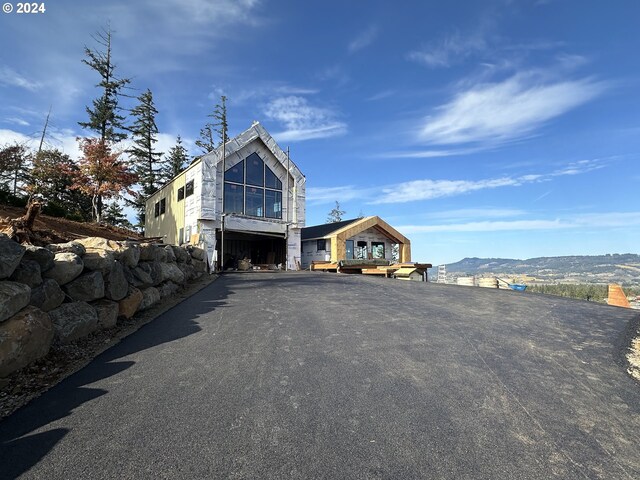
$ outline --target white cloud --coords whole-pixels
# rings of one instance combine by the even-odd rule
[[[349,43],[348,48],[349,53],[354,53],[365,48],[373,43],[378,34],[378,30],[376,26],[371,26],[362,32],[355,38]]]
[[[264,112],[269,119],[282,123],[286,129],[273,135],[278,141],[301,141],[310,139],[327,138],[342,135],[347,132],[347,125],[343,122],[336,120],[336,113],[329,109],[311,105],[304,97],[293,96],[279,97],[274,99],[266,105]]]
[[[428,225],[405,225],[397,227],[400,231],[408,234],[415,233],[454,232],[487,232],[510,231],[552,230],[569,229],[592,228],[619,228],[640,227],[640,212],[603,212],[599,213],[583,214],[565,218],[524,220],[502,221],[484,221],[450,224]]]
[[[332,203],[335,201],[345,202],[350,200],[362,198],[370,194],[371,193],[364,189],[359,189],[351,185],[346,186],[334,187],[310,187],[306,189],[306,201],[311,205],[316,205]]]
[[[454,33],[440,41],[429,44],[419,50],[412,51],[407,54],[407,59],[427,66],[431,68],[438,68],[449,67],[472,55],[483,51],[487,48],[487,44],[483,36],[479,34],[464,37],[458,33]]]
[[[342,199],[358,199],[366,201],[370,204],[389,204],[406,203],[462,195],[478,191],[507,187],[515,187],[527,184],[547,182],[561,176],[568,176],[586,173],[603,167],[607,164],[600,160],[582,160],[545,174],[530,174],[475,180],[422,179],[376,187],[356,189],[351,186],[309,189],[307,190],[308,198],[315,204],[329,203],[337,198]]]
[[[517,74],[501,82],[481,84],[458,93],[452,101],[439,107],[437,115],[427,118],[419,133],[419,139],[428,144],[444,145],[478,143],[493,145],[526,136],[549,121],[593,99],[605,90],[605,84],[588,79],[547,82],[541,81],[540,75],[530,74]]]
[[[229,23],[236,22],[255,22],[256,18],[252,15],[252,11],[260,2],[257,0],[218,0],[214,1],[208,0],[167,0],[162,8],[165,9],[167,16],[172,17],[188,17],[189,21],[201,24]],[[159,8],[156,2],[152,2],[154,10]]]
[[[14,143],[23,144],[29,144],[32,140],[31,138],[21,133],[6,129],[0,129],[0,147],[9,144],[16,144]]]
[[[8,117],[10,118],[5,118],[5,121],[8,123],[14,124],[22,126],[30,126],[30,123],[27,121],[17,117]]]
[[[478,208],[458,209],[432,212],[426,215],[427,218],[436,219],[446,219],[450,221],[453,219],[466,219],[489,218],[505,218],[525,215],[526,211],[518,209],[500,208]]]
[[[11,86],[23,88],[27,90],[32,91],[38,90],[41,86],[41,84],[30,80],[8,67],[0,67],[0,85]]]

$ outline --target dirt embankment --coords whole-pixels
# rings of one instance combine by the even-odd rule
[[[36,218],[33,231],[34,235],[32,243],[35,245],[43,245],[51,243],[61,243],[84,237],[100,237],[115,240],[138,239],[144,238],[139,233],[105,224],[101,224],[90,222],[78,222],[63,218],[40,214]],[[26,210],[25,208],[0,205],[0,231],[3,226],[8,225],[8,219],[15,219],[25,214]]]

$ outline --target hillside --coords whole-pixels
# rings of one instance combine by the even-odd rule
[[[38,234],[38,238],[42,239],[42,243],[56,243],[69,241],[78,238],[96,236],[114,240],[138,239],[143,237],[135,232],[105,224],[99,224],[91,222],[77,222],[64,218],[56,217],[40,214],[37,218],[34,227],[34,231]],[[0,205],[0,227],[4,224],[7,218],[12,219],[22,216],[25,212],[24,208]]]
[[[466,258],[458,262],[447,265],[447,273],[459,275],[525,275],[548,281],[571,281],[589,283],[605,283],[614,282],[630,284],[640,284],[640,255],[634,254],[609,254],[596,256],[576,256],[540,257],[523,260],[496,258]]]

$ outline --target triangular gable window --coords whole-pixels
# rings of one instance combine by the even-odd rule
[[[269,167],[265,166],[265,187],[280,190],[282,189],[282,182],[280,181]]]
[[[225,172],[225,181],[228,181],[238,183],[244,183],[244,160],[229,168]]]

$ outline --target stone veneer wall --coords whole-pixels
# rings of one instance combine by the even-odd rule
[[[97,330],[113,327],[119,318],[130,318],[137,312],[148,308],[179,290],[187,281],[200,277],[206,272],[205,253],[201,248],[110,240],[97,237],[90,237],[62,244],[53,244],[43,247],[18,244],[0,233],[0,379],[48,354],[53,343],[64,344],[84,337]]]

